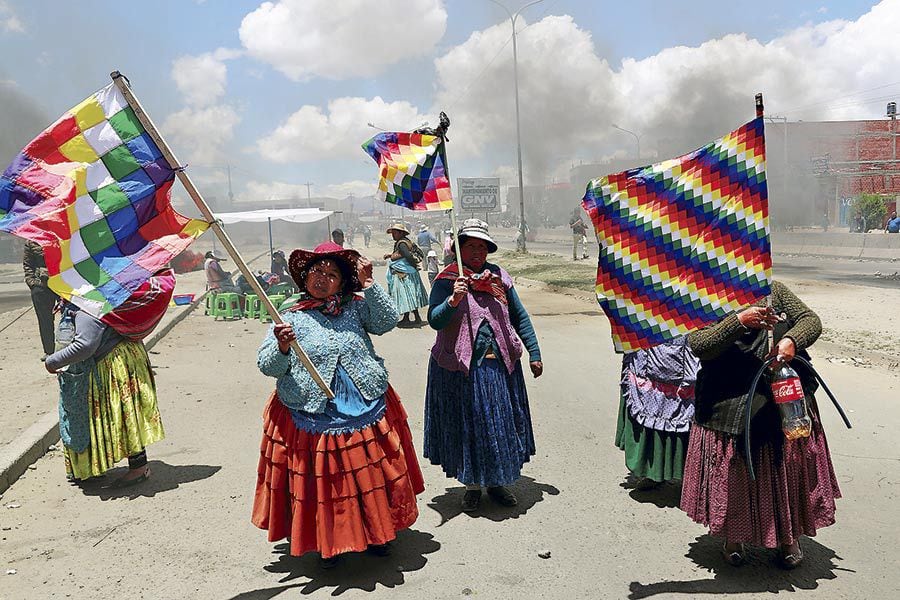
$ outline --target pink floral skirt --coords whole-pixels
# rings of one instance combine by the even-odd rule
[[[694,424],[691,430],[684,472],[681,507],[694,522],[708,526],[712,535],[719,536],[731,543],[745,543],[771,548],[793,543],[801,535],[814,536],[818,529],[835,523],[835,499],[841,496],[829,452],[826,438],[813,401],[811,402],[813,427],[810,437],[791,441],[785,440],[780,451],[770,442],[755,449],[754,464],[756,480],[751,480],[736,436]]]

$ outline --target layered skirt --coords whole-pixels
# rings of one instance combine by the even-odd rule
[[[684,474],[681,507],[691,519],[710,528],[710,533],[723,538],[730,543],[746,543],[771,548],[793,543],[801,535],[814,536],[818,529],[835,523],[835,499],[841,496],[831,460],[825,435],[813,399],[808,397],[812,423],[811,435],[807,438],[760,443],[754,450],[755,481],[750,480],[738,437],[697,425],[692,426]]]
[[[657,482],[670,481],[678,481],[682,479],[689,436],[687,432],[681,433],[655,430],[644,426],[631,416],[627,408],[624,393],[620,400],[615,442],[616,446],[625,452],[625,464],[629,471],[638,477],[650,479]]]
[[[76,452],[64,446],[66,474],[79,480],[101,475],[125,458],[139,453],[152,443],[163,439],[165,435],[158,408],[156,388],[147,353],[141,342],[123,341],[96,363],[96,371],[89,378],[88,403],[90,415],[90,444],[83,452]]]
[[[387,277],[388,291],[399,313],[402,314],[413,311],[419,308],[428,306],[428,295],[418,270],[403,259],[392,261],[387,270]]]
[[[500,360],[486,358],[468,374],[442,369],[432,357],[429,367],[425,406],[424,455],[434,465],[440,465],[447,476],[466,484],[488,486],[510,485],[520,477],[521,469],[535,452],[534,435],[521,363],[517,362],[511,375]]]
[[[252,519],[253,524],[268,531],[269,542],[289,538],[291,554],[298,556],[311,551],[319,551],[324,558],[348,552],[365,550],[369,545],[382,545],[396,538],[396,532],[412,525],[418,515],[416,495],[424,491],[424,482],[417,462],[405,411],[393,389],[389,387],[385,395],[386,410],[378,421],[357,431],[339,434],[311,433],[297,427],[290,412],[274,392],[264,411],[264,427]]]

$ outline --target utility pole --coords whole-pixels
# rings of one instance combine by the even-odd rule
[[[311,208],[311,186],[314,185],[312,182],[307,182],[301,185],[306,185],[307,189],[307,208]]]
[[[226,165],[228,186],[228,190],[229,208],[233,208],[234,204],[234,196],[232,186],[231,171],[230,164]]]

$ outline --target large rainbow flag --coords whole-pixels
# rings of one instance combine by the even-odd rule
[[[376,196],[382,200],[412,210],[424,211],[453,209],[453,203],[450,185],[446,172],[442,137],[413,133],[384,132],[375,136],[361,146],[380,167],[380,179]]]
[[[51,290],[96,316],[102,316],[125,301],[141,284],[183,250],[208,227],[205,222],[180,216],[170,204],[170,191],[175,174],[118,89],[112,83],[79,103],[27,145],[0,177],[0,230],[39,243],[44,249]]]
[[[616,352],[627,352],[647,348],[705,326],[770,294],[771,268],[763,118],[757,118],[722,138],[682,157],[590,181],[582,205],[591,217],[601,247],[596,282],[597,299],[609,319]]]

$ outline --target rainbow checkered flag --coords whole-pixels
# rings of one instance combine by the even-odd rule
[[[208,227],[206,222],[183,217],[170,206],[170,191],[175,174],[116,86],[112,83],[78,104],[27,145],[0,177],[0,230],[41,244],[49,273],[49,288],[99,318],[124,302],[132,292],[183,250]]]
[[[446,172],[442,137],[415,133],[382,132],[361,146],[380,167],[380,179],[376,196],[383,201],[416,211],[445,210],[454,208],[449,181]]]
[[[771,270],[763,118],[757,118],[722,138],[694,152],[675,159],[590,181],[582,205],[591,217],[601,247],[596,282],[597,299],[610,321],[616,352],[643,350],[709,324],[770,294]]]

